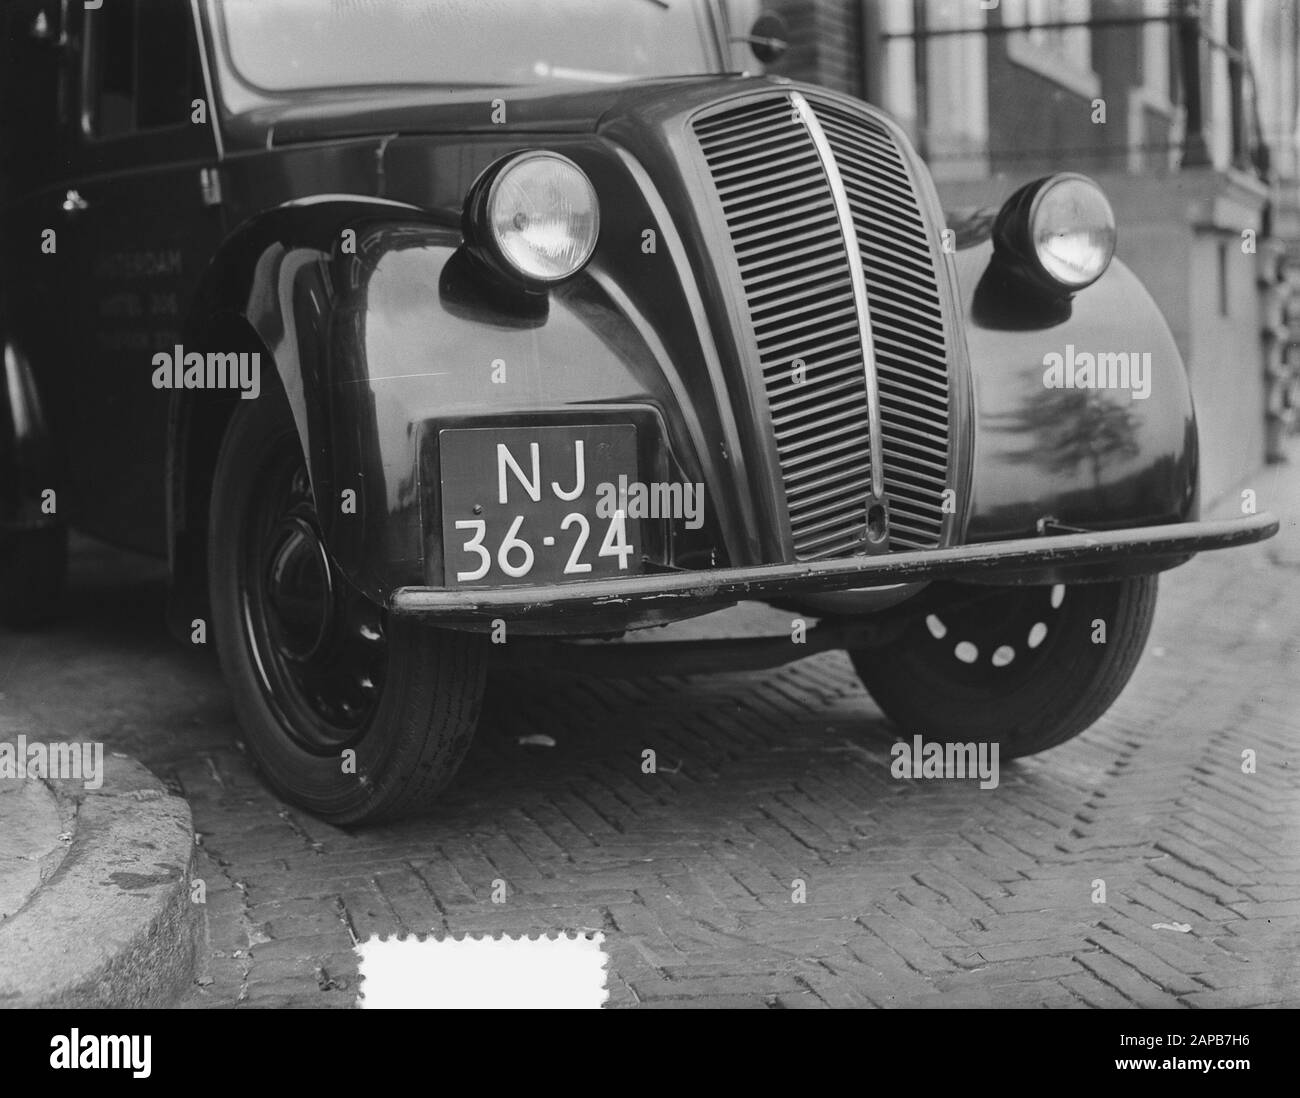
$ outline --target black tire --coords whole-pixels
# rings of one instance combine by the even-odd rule
[[[905,734],[952,742],[997,742],[1002,760],[1034,754],[1063,743],[1091,726],[1116,700],[1137,666],[1150,630],[1156,601],[1157,576],[1149,575],[1107,583],[1005,588],[945,585],[941,592],[952,600],[926,614],[914,616],[899,638],[885,647],[850,651],[855,669],[872,698]],[[1104,643],[1095,642],[1098,621],[1105,623]]]
[[[470,745],[478,720],[485,679],[485,638],[437,631],[408,620],[392,618],[345,581],[323,548],[297,434],[282,395],[269,392],[256,401],[240,404],[228,429],[217,462],[210,512],[208,557],[214,640],[247,746],[268,784],[284,799],[333,824],[348,825],[415,814],[428,808],[456,771]]]
[[[49,621],[55,614],[66,582],[68,555],[68,535],[65,527],[58,525],[0,534],[0,625],[21,629],[33,628]]]

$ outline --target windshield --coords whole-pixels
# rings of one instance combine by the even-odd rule
[[[705,0],[223,0],[220,6],[230,61],[244,82],[271,92],[380,85],[521,85],[554,82],[612,83],[648,77],[702,74],[718,71],[719,63],[711,48]]]

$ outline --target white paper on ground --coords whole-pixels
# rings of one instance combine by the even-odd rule
[[[606,999],[604,934],[587,930],[574,938],[561,934],[553,938],[474,937],[372,938],[357,945],[362,979],[360,1006],[369,1009],[400,1008],[600,1008]]]

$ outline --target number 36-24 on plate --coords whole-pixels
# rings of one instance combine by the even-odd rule
[[[495,429],[445,429],[439,435],[445,587],[550,583],[633,574],[640,571],[640,523],[607,504],[611,494],[600,485],[617,485],[621,476],[634,481],[637,477],[636,429],[631,424]]]

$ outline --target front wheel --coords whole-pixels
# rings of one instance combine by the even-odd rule
[[[1034,754],[1058,745],[1086,730],[1113,704],[1135,670],[1150,630],[1156,600],[1157,576],[1149,575],[1109,583],[1001,588],[951,584],[930,593],[941,597],[928,614],[917,614],[888,647],[853,650],[849,654],[863,684],[882,710],[907,734],[951,742],[983,741],[998,744],[1001,759]]]
[[[218,458],[211,503],[208,552],[213,625],[219,657],[249,749],[268,783],[285,799],[332,823],[346,825],[411,814],[427,808],[458,768],[475,732],[484,686],[486,660],[483,637],[435,631],[408,620],[393,619],[349,583],[333,563],[324,544],[296,430],[283,399],[271,393],[236,410]]]

